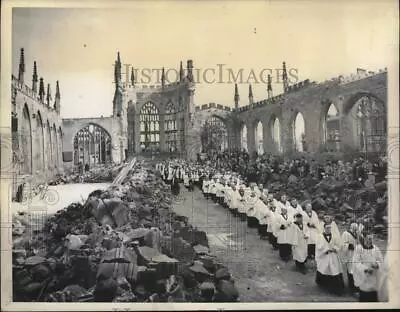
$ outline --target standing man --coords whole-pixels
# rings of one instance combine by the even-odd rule
[[[292,246],[293,258],[295,262],[297,268],[301,273],[306,274],[307,271],[305,265],[307,259],[308,253],[308,247],[309,231],[307,225],[303,223],[303,216],[300,212],[295,215],[295,219],[293,229],[293,235]]]
[[[372,234],[366,234],[362,244],[357,247],[354,252],[353,261],[354,266],[353,270],[354,282],[355,286],[359,288],[360,291],[359,302],[378,302],[378,272],[383,263],[383,259],[381,251],[377,246],[373,244],[373,238]]]
[[[316,245],[316,260],[317,266],[316,283],[322,288],[337,295],[342,295],[344,291],[344,284],[342,272],[342,267],[338,252],[340,249],[340,241],[338,237],[332,233],[332,223],[324,223],[323,229],[323,233],[319,235]]]
[[[305,223],[308,228],[309,232],[308,247],[308,258],[310,259],[314,259],[315,257],[315,246],[318,236],[318,228],[319,222],[318,217],[316,212],[312,210],[312,204],[308,201],[305,206],[305,211],[303,211],[303,219],[304,225]]]
[[[343,254],[342,258],[346,266],[347,272],[348,281],[348,285],[349,289],[352,294],[356,293],[359,290],[355,287],[354,283],[353,274],[353,265],[354,267],[353,261],[354,251],[358,243],[357,224],[352,222],[348,231],[344,231],[342,235],[342,254]]]
[[[280,258],[285,261],[289,261],[291,257],[292,253],[292,249],[291,245],[292,241],[291,231],[292,223],[293,222],[289,215],[288,215],[286,207],[281,207],[281,211],[277,219],[278,238],[278,242]]]

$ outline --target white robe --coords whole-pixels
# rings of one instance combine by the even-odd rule
[[[279,214],[277,217],[276,227],[277,227],[278,234],[277,239],[278,237],[278,243],[281,244],[291,244],[292,242],[292,235],[293,231],[292,229],[293,225],[293,221],[288,214],[286,219],[281,215],[283,214]],[[285,229],[281,229],[282,224],[284,227],[285,225]]]
[[[185,186],[189,186],[189,176],[185,173],[183,176],[183,183]]]
[[[308,215],[306,211],[303,211],[303,223],[307,226],[309,230],[310,236],[308,240],[308,244],[316,244],[317,238],[319,233],[318,228],[319,230],[319,223],[320,223],[317,215],[315,211],[312,210],[311,217]],[[306,224],[310,224],[316,226],[314,227],[310,227]]]
[[[341,252],[342,260],[346,266],[347,270],[350,274],[353,274],[353,262],[354,250],[349,250],[348,247],[351,243],[355,248],[357,246],[358,242],[357,238],[353,237],[353,235],[347,231],[344,231],[341,238],[342,244]]]
[[[269,209],[267,220],[267,233],[273,233],[276,237],[276,212]]]
[[[296,208],[295,206],[294,208],[291,204],[290,207],[293,220],[294,218],[295,220],[295,215],[299,213],[303,214],[304,211],[303,210],[301,206],[302,205],[297,204]],[[289,215],[289,210],[288,213]]]
[[[301,228],[295,223],[294,222],[292,226],[293,228],[292,233],[293,231],[292,240],[292,247],[293,259],[299,262],[305,262],[307,258],[308,254],[308,239],[310,234],[308,228],[308,227],[303,221],[303,229],[299,229]]]
[[[267,224],[268,212],[270,211],[268,206],[260,199],[258,199],[255,205],[255,216],[258,220],[260,225],[265,225]]]
[[[231,195],[230,197],[229,208],[232,209],[238,209],[239,205],[240,195],[238,191],[232,189]]]
[[[383,264],[383,259],[382,254],[378,247],[374,245],[372,249],[365,249],[359,244],[355,249],[353,259],[353,271],[354,285],[360,288],[361,291],[378,291],[378,272]],[[378,264],[378,269],[373,269],[373,272],[370,274],[365,272],[364,270],[369,269],[371,265],[376,263]]]
[[[212,180],[209,187],[209,192],[210,194],[214,194],[215,196],[216,192],[216,182],[213,180]]]
[[[332,234],[330,242],[327,241],[323,235],[324,234],[319,234],[317,239],[316,246],[316,259],[317,269],[321,274],[326,275],[335,276],[342,273],[342,266],[339,255],[341,243],[340,245],[340,239],[336,236]],[[331,252],[326,254],[327,250],[331,249],[335,248],[337,252]]]
[[[202,189],[205,194],[209,193],[209,189],[210,181],[208,180],[203,180],[203,182]]]
[[[257,201],[258,200],[256,196],[252,197],[249,195],[245,197],[246,211],[246,215],[249,217],[255,217],[256,213],[256,210],[255,205]]]
[[[241,213],[246,213],[247,206],[246,203],[244,196],[242,197],[239,193],[238,206],[238,212]]]

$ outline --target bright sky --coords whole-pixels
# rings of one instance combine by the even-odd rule
[[[288,69],[297,68],[299,80],[309,79],[319,81],[336,76],[354,73],[357,67],[376,70],[389,66],[388,62],[397,51],[393,44],[398,39],[394,23],[397,14],[395,1],[370,1],[260,1],[204,1],[168,2],[144,1],[130,2],[129,7],[112,9],[13,8],[13,73],[17,75],[20,47],[25,49],[26,76],[27,84],[31,85],[33,61],[37,61],[39,76],[43,76],[45,84],[51,83],[54,96],[56,79],[60,81],[61,101],[61,113],[63,117],[75,117],[106,116],[112,114],[113,82],[113,63],[119,50],[122,62],[131,64],[136,68],[179,68],[179,62],[192,59],[195,67],[203,71],[208,68],[216,70],[215,77],[218,81],[218,64],[225,64],[223,69],[230,68],[236,73],[243,68],[243,83],[239,83],[240,105],[248,105],[248,88],[247,79],[252,69],[258,76],[263,69],[280,69],[284,60]],[[213,102],[231,106],[233,102],[234,85],[225,70],[222,83],[205,83],[202,78],[196,88],[195,105]],[[252,78],[254,101],[265,99],[267,86],[258,79],[258,84]],[[281,93],[282,86],[274,81],[274,94]],[[205,78],[211,80],[213,76],[210,70]]]

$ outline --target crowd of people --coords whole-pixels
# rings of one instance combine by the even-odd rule
[[[230,154],[219,154],[211,160],[190,163],[180,159],[169,160],[155,165],[164,181],[169,184],[174,195],[179,195],[181,182],[190,192],[197,186],[208,200],[212,200],[228,210],[242,222],[247,222],[248,227],[257,228],[260,238],[269,242],[282,260],[287,262],[293,259],[298,270],[303,274],[307,273],[307,262],[316,262],[316,283],[325,290],[337,295],[342,295],[346,291],[345,280],[347,280],[348,291],[359,298],[361,302],[387,301],[387,258],[374,243],[374,235],[359,222],[351,224],[348,229],[341,234],[335,220],[330,216],[325,215],[321,221],[310,202],[303,203],[303,207],[299,204],[298,199],[283,193],[275,194],[268,189],[268,170],[282,175],[284,171],[296,175],[318,174],[322,180],[324,174],[339,174],[338,169],[343,164],[329,164],[315,173],[313,166],[304,159],[297,159],[281,162],[272,156],[260,158],[251,161],[247,153],[232,153]],[[350,170],[343,172],[343,178],[356,179],[363,179],[365,162],[358,158]],[[381,163],[375,168],[378,173],[385,166]]]
[[[291,158],[268,154],[259,155],[255,154],[251,155],[244,150],[231,150],[202,156],[198,155],[198,163],[203,163],[212,162],[218,170],[229,170],[238,173],[247,178],[249,182],[255,182],[265,184],[275,179],[276,176],[285,177],[292,175],[299,177],[311,176],[319,180],[329,177],[333,177],[338,180],[355,181],[364,182],[368,179],[369,175],[373,175],[376,183],[385,180],[387,173],[387,161],[386,157],[377,157],[373,160],[360,156],[347,161],[333,159],[325,161],[318,161],[312,158],[307,158],[304,156]]]

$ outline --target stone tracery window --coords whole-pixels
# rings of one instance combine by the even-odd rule
[[[143,150],[154,150],[159,149],[160,145],[160,121],[159,112],[156,106],[152,102],[148,102],[144,104],[140,111],[140,144]]]
[[[386,113],[383,104],[373,97],[369,96],[363,96],[355,103],[352,109],[353,111],[353,116],[356,116],[356,123],[358,142],[359,150],[366,152],[377,152],[384,151],[386,147]]]
[[[103,128],[95,124],[89,124],[77,132],[74,138],[74,162],[76,166],[80,163],[84,165],[103,164],[111,162],[111,137],[109,133]]]
[[[324,128],[323,130],[324,134],[324,141],[329,152],[330,151],[338,151],[340,148],[340,126],[339,113],[335,105],[332,103],[329,107],[324,120],[323,124]]]
[[[176,117],[177,111],[174,105],[170,102],[169,102],[166,107],[164,119],[164,126],[166,142],[166,147],[168,152],[175,152],[177,149],[178,134],[177,123],[177,115]]]

